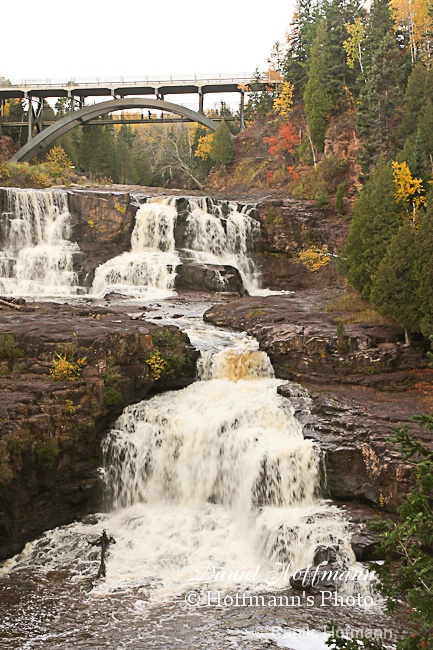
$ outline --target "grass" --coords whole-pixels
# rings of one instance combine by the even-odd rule
[[[381,324],[386,322],[386,319],[373,309],[370,302],[366,299],[362,298],[360,294],[351,288],[347,288],[343,296],[335,300],[328,303],[324,310],[329,313],[336,312],[340,314],[337,320],[344,324],[371,323]]]

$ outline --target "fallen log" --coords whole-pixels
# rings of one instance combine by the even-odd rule
[[[21,310],[22,306],[14,303],[10,301],[3,299],[5,298],[0,298],[0,304],[12,308],[16,310]]]

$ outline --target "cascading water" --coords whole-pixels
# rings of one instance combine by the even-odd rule
[[[187,200],[186,226],[182,242],[177,242],[175,236],[176,226],[179,219],[176,197],[149,198],[137,211],[135,224],[131,239],[131,251],[111,259],[96,269],[92,290],[94,295],[102,295],[112,291],[138,297],[164,298],[173,295],[177,266],[182,263],[178,252],[182,249],[183,263],[187,263],[189,258],[208,265],[228,265],[238,269],[245,287],[252,295],[264,292],[259,289],[259,275],[249,255],[252,248],[254,237],[260,228],[259,222],[249,216],[252,207],[244,206],[240,213],[235,202],[226,203],[226,216],[224,216],[222,207],[205,198]],[[223,278],[220,287],[224,288]]]
[[[248,213],[253,209],[245,205],[239,213],[238,204],[230,201],[227,205],[228,214],[224,217],[221,206],[203,198],[201,199],[190,199],[190,213],[187,218],[188,226],[188,244],[189,252],[194,259],[207,264],[228,265],[235,267],[239,270],[244,286],[251,295],[261,294],[259,279],[259,274],[249,255],[252,249],[254,238],[260,230],[260,225],[258,221],[250,217]]]
[[[0,569],[0,603],[2,580],[9,587],[40,576],[43,586],[32,600],[10,605],[4,624],[18,639],[36,638],[57,647],[103,647],[188,648],[200,650],[211,647],[262,650],[261,640],[270,637],[267,627],[272,624],[272,639],[284,639],[289,627],[323,629],[327,621],[336,619],[368,625],[369,609],[340,607],[335,611],[302,605],[296,592],[288,589],[289,576],[312,563],[317,547],[338,546],[340,559],[352,570],[354,558],[349,541],[349,526],[340,509],[320,498],[321,456],[318,447],[303,438],[301,425],[294,416],[291,403],[276,392],[281,382],[275,379],[269,359],[252,340],[235,333],[217,333],[199,360],[197,382],[180,391],[165,393],[126,408],[103,442],[104,465],[101,471],[109,511],[48,532]],[[117,543],[109,547],[106,579],[94,581],[99,564],[99,550],[90,545],[105,528]],[[295,604],[274,609],[248,604],[253,593],[257,597],[294,599]],[[232,598],[247,596],[247,608],[217,605],[221,598]],[[363,585],[342,585],[340,597],[363,591]],[[46,617],[58,592],[61,596],[55,620]],[[307,646],[326,650],[325,636],[320,644]],[[296,639],[290,647],[306,650]],[[200,326],[197,331],[199,341],[204,342]]]
[[[310,441],[304,440],[301,426],[286,401],[276,393],[279,381],[275,379],[268,357],[249,344],[242,347],[202,355],[198,381],[182,391],[161,395],[127,408],[103,443],[105,481],[114,511],[104,523],[116,537],[118,543],[112,552],[110,572],[114,580],[138,582],[154,578],[156,572],[164,593],[185,589],[189,580],[200,579],[200,567],[211,566],[221,575],[243,570],[253,572],[260,566],[257,578],[263,587],[266,574],[282,562],[293,572],[312,563],[317,546],[338,544],[349,561],[354,560],[348,541],[347,525],[337,509],[318,499],[320,478],[320,452]],[[234,585],[222,579],[221,583],[226,587]]]
[[[96,269],[92,290],[92,294],[101,295],[113,291],[132,296],[164,298],[173,295],[173,290],[176,268],[180,262],[179,256],[175,250],[174,227],[177,215],[175,198],[150,199],[140,207],[137,213],[135,226],[131,237],[131,251],[111,259]]]
[[[0,254],[0,290],[9,295],[27,296],[46,295],[67,295],[76,292],[76,276],[73,270],[73,254],[79,251],[78,245],[68,241],[70,234],[70,214],[68,208],[67,194],[63,191],[29,190],[5,189],[6,203],[6,212],[2,214],[1,232],[2,250]]]

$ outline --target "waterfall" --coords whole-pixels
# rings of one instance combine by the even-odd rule
[[[191,259],[207,265],[229,265],[238,269],[246,289],[252,294],[262,293],[259,287],[259,275],[249,255],[252,249],[254,237],[260,229],[259,222],[249,216],[252,206],[244,206],[240,212],[236,202],[224,202],[224,207],[205,198],[190,198],[186,200],[187,214],[179,215],[177,206],[179,199],[175,197],[149,198],[138,209],[134,228],[131,238],[131,250],[107,261],[96,269],[92,290],[93,295],[102,295],[112,291],[130,296],[160,298],[173,296],[177,265],[181,263],[178,251],[182,251],[184,265]],[[176,226],[185,220],[185,227],[182,235],[176,235]],[[221,277],[221,290],[225,281]]]
[[[131,250],[107,261],[96,269],[92,290],[93,294],[102,295],[112,291],[132,296],[164,298],[174,294],[173,290],[176,268],[181,262],[175,248],[174,230],[177,214],[175,198],[150,199],[137,210],[135,226],[131,238]]]
[[[160,395],[126,408],[103,443],[104,479],[112,511],[104,524],[116,536],[117,544],[111,555],[111,571],[115,579],[139,581],[156,573],[166,589],[184,589],[190,580],[199,580],[200,567],[211,565],[218,573],[260,569],[261,580],[279,565],[287,566],[291,573],[313,562],[316,546],[338,544],[349,562],[354,559],[348,541],[347,525],[337,509],[320,500],[321,453],[313,443],[303,438],[302,429],[287,401],[276,393],[280,381],[275,379],[267,355],[248,343],[237,347],[203,355],[199,370],[200,380],[184,390]]]
[[[188,243],[191,255],[194,259],[207,264],[229,265],[238,269],[242,278],[244,286],[251,295],[259,292],[259,274],[249,255],[252,249],[254,238],[260,230],[260,225],[258,221],[250,217],[251,206],[244,206],[239,213],[237,202],[227,202],[227,216],[224,217],[221,207],[211,201],[203,199],[189,199],[190,213],[187,218],[188,226]]]
[[[63,295],[73,293],[77,281],[73,269],[73,254],[79,250],[77,245],[68,241],[70,234],[70,217],[66,192],[28,189],[5,189],[6,203],[6,212],[2,214],[1,231],[2,250],[0,254],[0,290],[5,294],[23,296],[50,295]]]

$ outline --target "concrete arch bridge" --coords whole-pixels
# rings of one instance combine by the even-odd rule
[[[217,129],[217,123],[213,120],[200,113],[174,103],[159,99],[144,98],[129,98],[115,99],[99,103],[92,106],[83,108],[77,111],[72,111],[67,115],[43,130],[37,135],[31,139],[17,152],[10,159],[14,162],[27,162],[53,144],[55,140],[74,128],[84,124],[102,115],[116,111],[132,109],[154,109],[181,116],[187,120],[199,123],[213,131]]]

